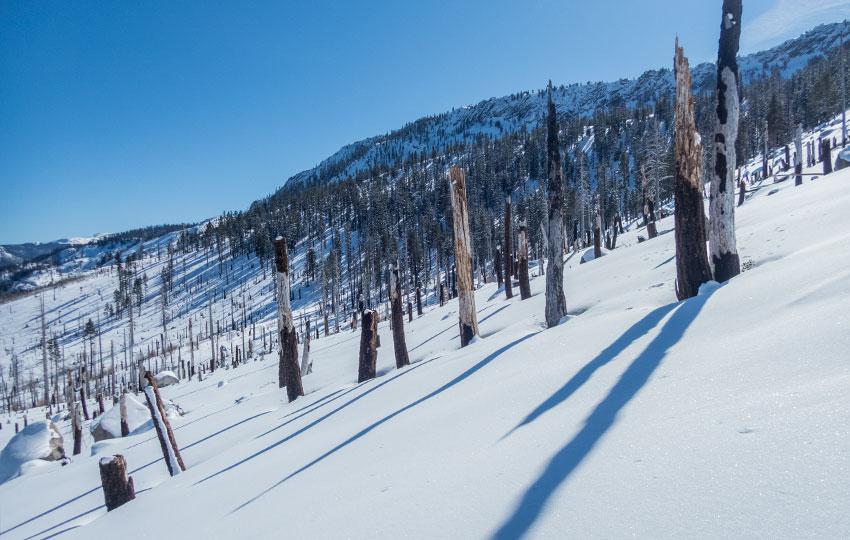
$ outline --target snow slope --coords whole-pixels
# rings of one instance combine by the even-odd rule
[[[170,479],[152,431],[88,448],[65,467],[50,463],[0,485],[0,538],[106,538],[128,533],[145,538],[207,538],[426,539],[607,538],[626,535],[644,538],[844,538],[850,535],[850,348],[850,233],[844,224],[850,203],[850,172],[842,171],[795,186],[788,181],[755,190],[737,214],[738,245],[747,271],[724,285],[707,284],[699,297],[676,303],[673,218],[660,220],[658,238],[637,244],[640,228],[622,235],[618,249],[580,266],[576,257],[567,262],[565,281],[570,318],[555,329],[543,329],[544,279],[532,279],[532,299],[507,301],[492,283],[475,292],[482,340],[459,350],[456,301],[442,308],[432,306],[405,328],[412,366],[395,370],[389,328],[382,322],[377,380],[355,383],[359,334],[346,331],[312,342],[313,373],[303,379],[306,396],[288,404],[277,382],[274,354],[233,370],[219,370],[202,382],[182,383],[163,389],[163,396],[180,404],[187,415],[171,419],[188,471]],[[113,452],[125,455],[135,481],[138,499],[106,514],[96,462]]]

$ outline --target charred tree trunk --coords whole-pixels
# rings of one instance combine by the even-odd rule
[[[82,437],[82,425],[83,423],[81,407],[79,403],[75,403],[72,413],[73,446],[73,455],[77,455],[81,453]],[[18,432],[16,422],[16,433]]]
[[[494,263],[495,271],[497,278],[497,288],[502,286],[503,279],[502,258],[500,246],[496,248],[495,259]]]
[[[278,317],[278,327],[280,335],[279,382],[279,387],[286,386],[288,399],[290,403],[304,394],[298,362],[297,339],[290,303],[289,270],[289,262],[287,246],[285,238],[278,236],[274,242],[276,278]]]
[[[548,269],[546,275],[546,292],[545,315],[546,323],[549,328],[556,326],[567,313],[566,301],[563,289],[563,257],[562,253],[563,235],[562,225],[563,221],[563,184],[561,166],[561,159],[558,142],[558,125],[555,106],[551,98],[551,80],[548,91],[547,146],[547,158],[548,200],[547,209]]]
[[[504,266],[505,292],[506,298],[509,299],[513,297],[512,286],[512,276],[514,273],[512,267],[511,244],[511,204],[510,197],[506,197],[505,210],[504,230],[505,234],[504,253]]]
[[[520,296],[522,301],[531,297],[529,277],[528,252],[528,230],[527,223],[524,219],[520,224],[519,229],[519,256],[518,269]]]
[[[823,169],[824,175],[830,174],[833,170],[831,155],[831,142],[828,137],[822,141],[822,149]]]
[[[712,279],[708,262],[705,241],[705,218],[700,177],[702,154],[702,148],[695,128],[693,112],[693,100],[690,90],[691,82],[688,61],[678,43],[677,38],[674,64],[676,85],[675,172],[674,188],[675,204],[675,232],[677,277],[676,294],[680,301],[697,295],[700,285]]]
[[[795,160],[795,171],[796,175],[795,182],[796,186],[802,185],[803,152],[802,141],[802,125],[799,123],[796,131],[795,146],[796,153]]]
[[[478,332],[475,304],[472,261],[470,253],[471,243],[466,192],[466,184],[464,171],[456,167],[451,167],[449,173],[451,199],[453,212],[455,258],[457,270],[457,277],[459,293],[459,327],[461,347],[465,347]],[[506,290],[509,286],[509,279],[506,274]],[[508,250],[505,249],[505,260],[508,260]]]
[[[304,336],[303,350],[302,361],[301,374],[305,376],[312,372],[312,362],[309,355],[310,349],[310,322],[308,318],[306,322],[306,328],[303,334]],[[355,311],[354,327],[356,328],[356,313]]]
[[[742,206],[745,201],[746,191],[746,181],[741,179],[739,191],[738,206]]]
[[[123,391],[119,399],[120,424],[121,434],[122,437],[127,437],[130,433],[127,415],[126,399],[126,395]]]
[[[417,316],[423,316],[422,300],[420,287],[417,287],[416,290]]]
[[[361,320],[361,336],[359,356],[358,383],[375,378],[376,374],[377,346],[377,333],[378,312],[371,310],[365,310],[362,315]]]
[[[740,273],[740,263],[736,245],[734,210],[734,185],[736,162],[735,147],[739,122],[738,73],[737,55],[741,29],[742,0],[723,0],[717,68],[717,88],[718,102],[716,112],[716,129],[714,143],[714,163],[711,180],[711,195],[709,209],[709,237],[711,262],[714,270],[714,280],[724,282]],[[765,151],[765,177],[767,172]]]
[[[126,462],[123,456],[119,454],[111,457],[102,458],[99,463],[100,473],[107,511],[110,511],[134,499],[135,495],[133,479],[127,475]]]
[[[404,320],[401,293],[401,286],[398,266],[398,262],[389,269],[391,314],[392,320],[391,324],[396,364],[398,369],[410,364],[404,333]]]
[[[149,408],[167,467],[171,476],[175,476],[186,469],[181,456],[169,422],[167,416],[154,376],[150,371],[146,371],[145,377],[148,383],[144,390]]]

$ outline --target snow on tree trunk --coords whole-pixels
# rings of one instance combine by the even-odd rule
[[[519,226],[519,256],[518,269],[520,296],[522,301],[531,297],[528,263],[528,228],[527,223],[524,219]]]
[[[310,349],[310,321],[307,319],[306,326],[306,330],[303,334],[304,338],[301,371],[302,376],[312,373],[312,362],[309,355]],[[355,329],[356,327],[356,312],[355,314]]]
[[[121,436],[124,437],[128,436],[130,432],[128,421],[128,416],[126,402],[126,394],[122,393],[119,399],[120,424]]]
[[[123,455],[118,454],[111,457],[105,457],[100,460],[99,465],[100,473],[107,511],[110,511],[134,499],[135,495],[133,479],[127,475],[126,462]]]
[[[186,469],[181,456],[169,422],[164,407],[154,376],[150,371],[146,371],[145,378],[148,383],[144,390],[153,423],[156,430],[166,464],[171,476],[175,476]]]
[[[504,263],[505,293],[507,299],[513,298],[512,285],[512,275],[513,275],[511,251],[511,204],[510,197],[507,197],[505,204],[505,213],[504,230],[505,234]]]
[[[377,333],[378,312],[371,310],[365,310],[362,315],[361,320],[361,335],[358,370],[358,383],[375,378],[376,374],[377,346]]]
[[[734,210],[734,183],[736,163],[735,146],[739,121],[738,74],[737,55],[741,30],[742,0],[723,0],[717,67],[717,88],[716,129],[710,187],[709,226],[710,258],[716,282],[724,282],[740,273],[740,263],[736,245]]]
[[[455,258],[457,267],[456,286],[459,291],[459,326],[461,347],[465,347],[475,335],[479,334],[475,305],[472,262],[470,252],[471,244],[466,193],[465,175],[463,170],[453,166],[449,171],[450,190],[453,213]],[[508,260],[508,253],[506,248],[504,259]],[[509,278],[506,274],[506,287],[509,287],[508,282]]]
[[[298,361],[297,341],[294,322],[290,304],[289,269],[289,261],[287,247],[285,238],[279,236],[274,240],[278,317],[278,325],[280,336],[279,387],[286,386],[288,399],[291,402],[304,395]]]
[[[702,148],[699,135],[696,131],[693,112],[693,99],[690,92],[691,80],[687,58],[683,54],[683,49],[679,47],[677,37],[676,42],[674,69],[676,84],[675,110],[676,114],[675,139],[675,178],[674,182],[676,259],[677,273],[676,295],[680,301],[697,295],[700,285],[712,279],[708,262],[705,241],[705,219],[700,176],[702,156]]]
[[[398,265],[398,261],[396,264],[391,266],[389,272],[391,313],[392,321],[391,323],[395,357],[397,369],[410,364],[404,333],[403,322],[403,312],[401,294],[401,286]]]
[[[563,289],[563,257],[562,253],[563,235],[562,223],[563,219],[563,184],[561,166],[561,159],[558,141],[558,127],[555,106],[551,98],[551,80],[548,93],[547,144],[547,176],[548,180],[547,237],[548,268],[546,274],[546,292],[545,315],[546,323],[549,328],[556,326],[567,313],[566,301]]]

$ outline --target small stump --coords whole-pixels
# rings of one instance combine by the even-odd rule
[[[135,498],[135,494],[132,477],[128,477],[126,470],[126,462],[123,455],[115,455],[111,457],[102,458],[99,463],[100,472],[107,510],[110,511],[118,507]]]

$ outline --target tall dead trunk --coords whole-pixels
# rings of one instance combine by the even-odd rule
[[[127,476],[126,462],[123,456],[119,454],[109,457],[102,458],[99,463],[99,467],[100,473],[107,511],[111,511],[136,498],[132,477]]]
[[[505,234],[504,253],[504,266],[505,292],[506,298],[509,299],[513,297],[512,286],[512,275],[514,274],[512,270],[511,243],[511,204],[510,197],[507,197],[505,204],[505,213],[504,230]]]
[[[420,287],[418,287],[417,286],[415,295],[416,295],[417,312],[417,316],[422,316],[423,314],[422,302],[421,291]]]
[[[81,453],[82,437],[82,423],[83,425],[82,413],[80,403],[75,403],[72,413],[73,446],[73,455],[77,455]],[[16,434],[17,432],[17,423],[16,425]]]
[[[371,379],[376,378],[377,342],[378,330],[377,332],[378,312],[371,310],[364,310],[361,319],[361,336],[359,356],[358,375],[358,383]]]
[[[455,258],[457,270],[456,280],[459,293],[459,326],[461,347],[465,347],[478,332],[477,319],[475,305],[472,262],[470,252],[471,244],[466,193],[466,184],[464,171],[456,166],[449,169],[450,190],[453,213]],[[506,289],[509,279],[506,274]],[[509,251],[505,249],[505,260]]]
[[[144,390],[149,408],[167,467],[170,475],[174,476],[186,470],[170,425],[156,381],[152,373],[148,370],[144,376],[148,383]]]
[[[494,265],[497,278],[497,287],[501,287],[503,279],[502,256],[500,247],[497,246],[495,257]]]
[[[391,266],[389,271],[391,314],[392,320],[391,324],[396,364],[398,369],[410,364],[404,333],[404,319],[401,292],[401,288],[398,264],[396,261],[396,264]]]
[[[306,328],[303,334],[304,338],[302,359],[301,374],[305,376],[312,373],[312,362],[309,355],[310,351],[310,322],[308,318],[306,322]],[[356,311],[355,313],[354,328],[356,328]]]
[[[714,161],[710,187],[711,195],[709,209],[709,237],[711,262],[714,270],[714,280],[724,282],[740,273],[740,263],[736,245],[734,210],[735,201],[734,194],[736,159],[735,147],[739,121],[738,72],[737,55],[741,30],[742,0],[723,0],[717,67],[717,88],[716,129],[714,141]],[[765,147],[765,178],[767,174],[766,166],[767,151]]]
[[[705,218],[700,177],[702,153],[699,135],[696,131],[693,113],[693,99],[690,92],[691,80],[688,61],[678,43],[677,37],[674,64],[676,85],[675,170],[674,190],[675,202],[675,232],[677,277],[676,294],[680,301],[697,295],[700,285],[711,279],[711,271],[708,263],[705,240]]]
[[[563,183],[561,167],[561,159],[558,141],[558,127],[555,106],[551,98],[551,80],[548,89],[547,148],[548,203],[547,208],[548,269],[546,275],[546,293],[545,316],[547,327],[555,327],[567,314],[566,300],[563,289],[563,256],[562,252],[563,238]]]
[[[126,404],[126,393],[122,392],[119,401],[120,425],[121,435],[123,437],[129,436],[130,432],[128,422],[128,416]]]
[[[802,141],[802,125],[798,124],[796,132],[795,143],[795,148],[796,152],[795,159],[795,174],[796,172],[795,185],[800,186],[802,183],[803,154]]]
[[[831,155],[831,142],[829,138],[825,138],[822,142],[822,148],[823,170],[824,175],[830,174],[833,170]]]
[[[527,223],[524,219],[519,226],[519,254],[518,269],[520,296],[522,301],[531,297],[529,277],[528,252],[528,228]]]
[[[290,403],[304,394],[298,362],[297,337],[290,304],[289,269],[289,263],[287,246],[285,238],[278,236],[274,242],[278,316],[278,328],[280,336],[279,379],[279,387],[286,386],[288,399]]]

